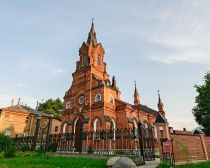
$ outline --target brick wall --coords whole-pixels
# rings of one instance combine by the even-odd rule
[[[209,161],[210,159],[210,137],[204,137],[204,139],[207,151]]]
[[[180,146],[186,146],[189,152],[188,159],[189,157],[189,161],[196,160],[206,160],[205,154],[204,151],[204,147],[202,143],[202,135],[186,135],[170,134],[170,138],[173,138],[174,144],[173,142],[174,148],[174,153],[176,162],[183,162],[187,161],[186,155],[184,155],[182,151],[183,149],[184,148]],[[209,143],[209,148],[210,146],[210,138],[208,139]]]

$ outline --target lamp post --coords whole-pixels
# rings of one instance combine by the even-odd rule
[[[49,118],[47,130],[46,142],[45,147],[45,151],[47,151],[49,146],[50,140],[50,136],[52,123],[53,116],[54,118],[53,114],[50,114],[48,120]]]
[[[139,138],[140,148],[140,152],[143,160],[143,164],[145,165],[145,161],[144,152],[143,144],[143,140],[142,137],[143,139],[142,132],[142,123],[140,122],[138,122]]]
[[[37,141],[38,135],[40,124],[41,119],[41,115],[38,115],[37,118],[35,132],[32,145],[31,148],[33,150],[37,149],[36,148]]]

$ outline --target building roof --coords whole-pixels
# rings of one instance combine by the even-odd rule
[[[146,106],[147,105],[138,104],[140,105],[134,106],[136,107],[140,110],[141,110],[151,113],[155,115],[158,115],[158,112],[155,110]]]
[[[157,115],[155,123],[166,123],[167,121],[167,120],[162,114],[158,112],[158,115]]]
[[[15,106],[11,106],[4,108],[0,109],[3,111],[3,110],[5,111],[9,111],[22,113],[26,113],[31,114],[44,116],[49,117],[50,115],[40,111],[37,111],[33,109],[30,107],[22,105],[13,105]]]
[[[131,107],[136,108],[143,111],[150,113],[154,115],[158,115],[160,113],[155,110],[146,106],[147,105],[138,104],[140,105],[133,105],[129,103],[125,102],[121,100],[117,100],[119,103],[131,106]]]
[[[194,134],[190,131],[186,131],[178,130],[173,130],[174,135],[175,134],[182,135],[192,135]]]

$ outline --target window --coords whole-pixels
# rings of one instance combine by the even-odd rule
[[[114,104],[114,97],[112,96],[110,96],[110,103],[113,104]]]
[[[160,132],[160,136],[163,137],[163,127],[159,127]]]
[[[100,121],[97,117],[94,121],[93,126],[94,134],[94,138],[95,140],[99,140],[100,138],[100,131],[99,133],[100,127]]]
[[[112,119],[110,125],[110,129],[112,132],[113,136],[113,140],[115,140],[116,134],[115,130],[116,132],[116,124],[114,120],[115,119]]]
[[[136,119],[133,119],[133,123],[134,135],[136,138],[138,135],[138,125]]]
[[[55,126],[55,132],[58,132],[58,126]]]
[[[70,109],[71,107],[71,102],[67,102],[66,105],[66,109]]]
[[[97,56],[97,65],[100,66],[101,66],[101,57],[99,56]]]
[[[157,135],[157,128],[158,127],[154,126],[154,137],[157,138],[158,138]]]
[[[68,126],[66,122],[63,126],[63,133],[66,133],[67,131],[67,126]]]
[[[147,122],[143,123],[146,125],[144,125],[145,129],[145,134],[146,132],[145,136],[148,137],[149,137],[149,131]]]
[[[6,136],[10,136],[11,134],[11,130],[6,130],[5,133]]]
[[[100,102],[102,98],[101,96],[102,95],[98,93],[95,97],[95,102]]]
[[[82,65],[85,66],[86,64],[86,55],[83,55],[82,58]]]
[[[85,102],[85,96],[80,96],[79,100],[79,104],[84,104]]]

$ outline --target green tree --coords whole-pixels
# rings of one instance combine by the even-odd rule
[[[204,128],[203,130],[205,134],[209,136],[210,134],[210,72],[208,72],[204,77],[204,83],[201,85],[195,85],[196,91],[198,94],[195,99],[196,106],[193,109],[193,113],[195,118],[198,123],[199,124],[203,126]]]
[[[63,104],[59,98],[58,98],[54,100],[53,99],[49,99],[42,103],[39,103],[36,109],[37,111],[41,111],[46,113],[48,114],[52,114],[56,117],[60,118],[63,116],[60,114],[60,110],[64,109],[63,108]]]

